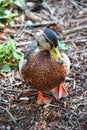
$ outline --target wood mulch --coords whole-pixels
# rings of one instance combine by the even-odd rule
[[[47,0],[47,2],[49,6],[49,10],[47,9],[42,8],[42,5],[39,5],[41,8],[37,8],[38,5],[31,7],[29,1],[26,1],[27,6],[28,8],[25,14],[22,15],[24,15],[24,19],[20,20],[20,22],[15,19],[16,23],[17,24],[13,27],[13,31],[15,28],[15,34],[13,33],[11,34],[15,37],[14,38],[17,48],[23,52],[25,52],[25,50],[30,42],[30,41],[35,40],[36,36],[36,33],[45,28],[48,27],[55,30],[59,37],[64,43],[70,47],[68,52],[67,53],[70,59],[71,65],[70,73],[69,74],[64,83],[69,93],[69,97],[63,98],[57,101],[54,98],[50,105],[39,106],[35,103],[37,96],[37,91],[32,89],[27,85],[25,83],[22,79],[17,68],[13,68],[11,72],[7,73],[1,73],[0,76],[0,130],[87,130],[87,1],[85,0]],[[8,31],[4,33],[7,35],[10,33]],[[0,39],[1,41],[2,39],[6,40],[6,37]],[[29,15],[28,13],[29,10]]]

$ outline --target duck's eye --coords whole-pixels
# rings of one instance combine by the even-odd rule
[[[50,45],[52,48],[53,46],[53,45],[48,39],[48,38],[43,35],[45,39]]]
[[[46,38],[45,38],[48,43],[49,43],[49,40]]]

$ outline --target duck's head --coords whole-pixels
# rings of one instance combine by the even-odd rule
[[[38,47],[43,50],[47,50],[50,51],[51,55],[53,56],[56,61],[56,62],[63,63],[63,59],[60,54],[58,49],[58,45],[57,41],[58,43],[57,34],[52,30],[47,28],[45,29],[39,33],[37,37],[38,39],[37,38],[38,43]]]

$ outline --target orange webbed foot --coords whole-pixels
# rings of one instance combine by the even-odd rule
[[[49,104],[52,100],[50,98],[46,97],[44,97],[42,92],[40,91],[38,91],[38,97],[36,103],[39,105],[45,104]]]
[[[68,93],[64,85],[62,84],[60,84],[60,85],[52,89],[51,92],[56,99],[60,99],[60,98],[68,96]]]

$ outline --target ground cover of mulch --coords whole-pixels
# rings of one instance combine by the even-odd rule
[[[50,8],[49,10],[44,9],[40,4],[39,7],[41,6],[41,8],[36,8],[37,6],[29,7],[30,4],[27,0],[26,2],[29,12],[31,12],[35,17],[26,16],[24,20],[19,22],[21,23],[17,23],[15,28],[16,32],[14,36],[14,38],[17,48],[23,52],[25,52],[25,50],[30,42],[30,41],[35,40],[36,36],[36,33],[45,28],[48,27],[55,30],[60,39],[67,45],[69,45],[69,50],[66,54],[70,57],[71,67],[70,72],[64,83],[69,93],[69,97],[63,98],[57,101],[53,98],[53,100],[50,105],[39,106],[35,103],[37,96],[37,91],[32,89],[23,81],[17,68],[12,68],[12,71],[8,73],[1,73],[0,76],[0,130],[87,130],[87,1],[85,0],[55,0],[54,2],[51,0],[47,0],[47,2]],[[32,26],[31,22],[33,22]]]

